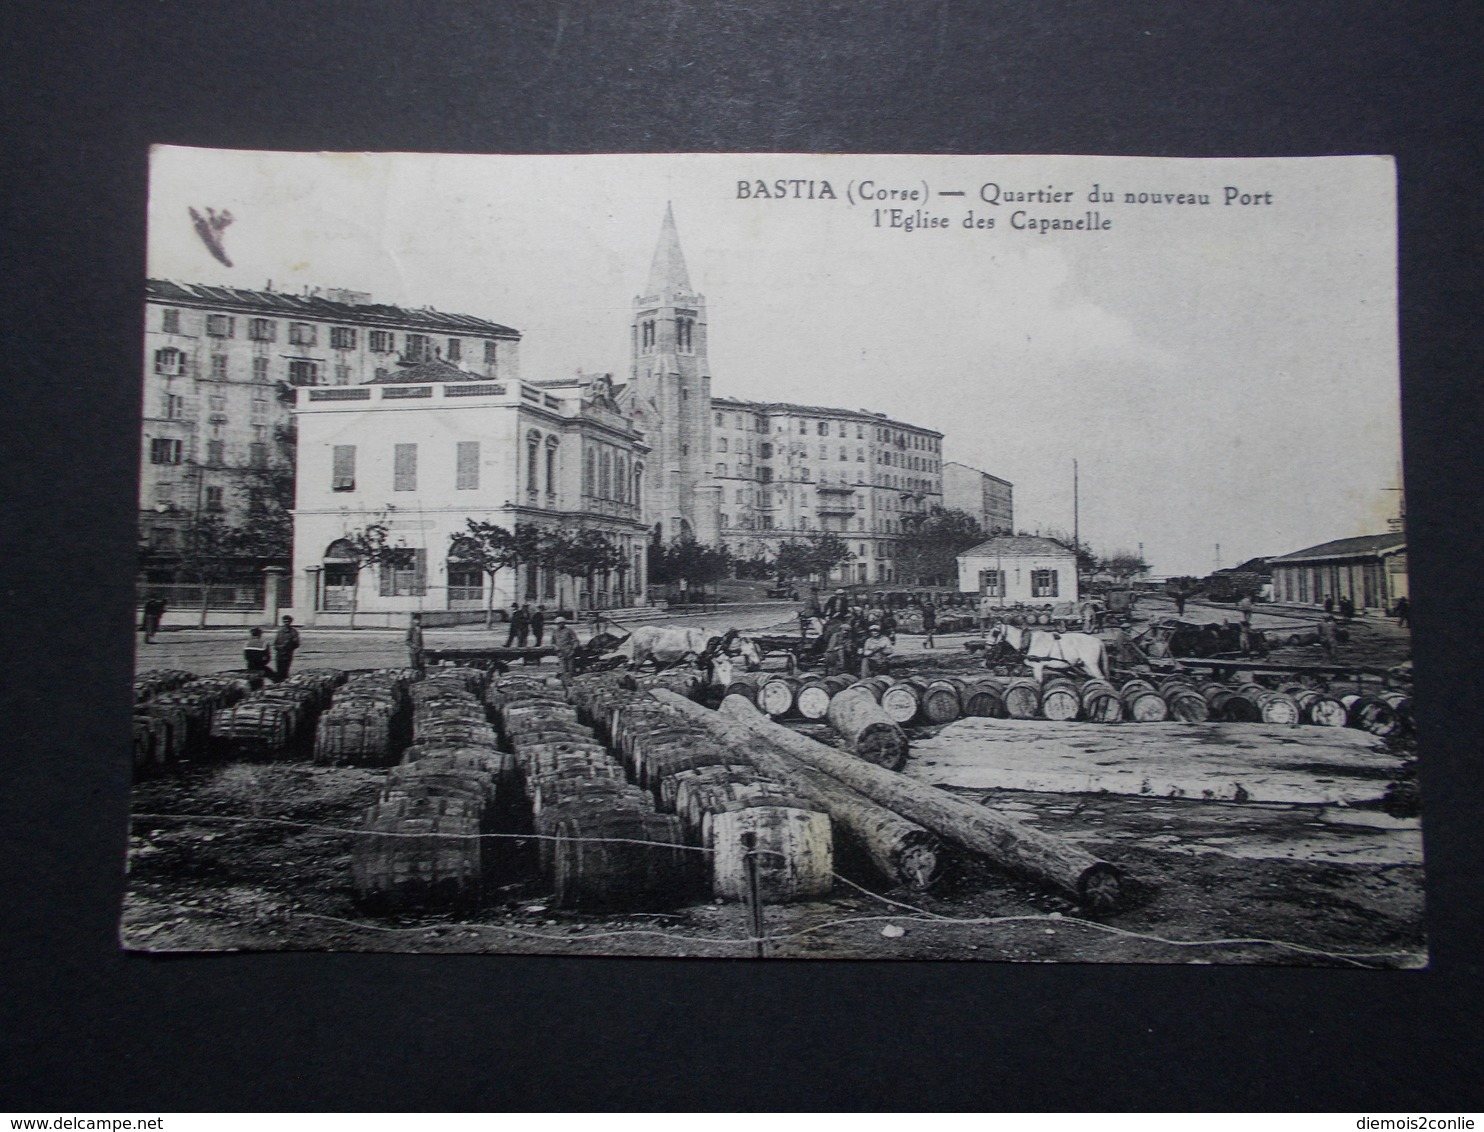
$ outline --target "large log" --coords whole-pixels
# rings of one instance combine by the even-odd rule
[[[728,697],[722,704],[720,714],[772,739],[803,762],[841,781],[879,804],[953,842],[985,856],[1010,872],[1060,888],[1093,908],[1116,908],[1120,894],[1119,869],[1077,847],[1028,827],[993,810],[832,749],[764,719],[745,699]]]
[[[770,734],[761,734],[699,705],[658,690],[653,694],[702,724],[710,734],[729,749],[745,755],[756,770],[824,812],[863,850],[876,869],[889,881],[924,890],[937,876],[939,843],[935,835],[825,773],[798,760]],[[785,735],[795,734],[786,728],[779,728]]]
[[[905,765],[909,744],[899,724],[890,718],[871,695],[857,686],[845,690],[831,699],[828,710],[828,719],[832,727],[841,735],[860,758],[895,771]]]

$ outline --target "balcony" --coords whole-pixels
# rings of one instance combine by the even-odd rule
[[[634,521],[639,519],[639,505],[635,503],[619,502],[614,500],[584,495],[581,499],[581,510],[587,513],[606,517]]]

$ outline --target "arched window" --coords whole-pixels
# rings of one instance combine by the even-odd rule
[[[615,497],[620,503],[628,502],[628,481],[629,469],[627,456],[620,455],[616,457],[614,477],[615,483]]]
[[[596,460],[596,452],[590,448],[584,453],[584,494],[589,497],[595,496],[597,483]]]
[[[609,450],[605,449],[601,452],[599,467],[599,494],[601,498],[607,499],[612,497],[612,458]]]
[[[632,501],[636,503],[642,502],[643,497],[642,490],[644,469],[642,464],[635,462],[632,482],[633,484]]]
[[[545,442],[546,446],[546,490],[548,495],[555,495],[557,491],[557,449],[560,443],[559,438],[554,435],[548,435]]]

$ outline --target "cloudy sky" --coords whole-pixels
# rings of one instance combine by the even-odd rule
[[[1382,529],[1396,506],[1400,459],[1393,166],[1383,158],[1164,161],[1137,158],[743,155],[545,157],[262,153],[161,148],[153,154],[148,273],[154,277],[255,288],[341,287],[371,292],[375,300],[473,314],[522,330],[522,372],[538,379],[584,369],[626,375],[631,299],[643,288],[664,208],[672,202],[693,285],[707,297],[714,394],[869,409],[945,432],[945,456],[1012,480],[1022,529],[1072,528],[1072,460],[1080,462],[1082,535],[1102,552],[1142,545],[1157,574],[1202,573],[1240,560]],[[224,242],[234,267],[220,265],[193,232],[188,206],[232,212]],[[1210,204],[1126,203],[1126,194],[1206,194]],[[1038,220],[1082,220],[1091,212],[1097,229],[1040,232],[1019,226]],[[892,207],[948,225],[892,227]],[[782,180],[800,183],[782,200],[755,193]],[[1070,195],[1060,201],[1010,198],[1040,192]],[[1088,201],[1095,184],[1115,200]]]

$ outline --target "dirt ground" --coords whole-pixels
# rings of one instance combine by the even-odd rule
[[[1117,913],[1089,915],[1065,897],[998,873],[979,859],[956,855],[927,893],[891,887],[848,860],[836,862],[840,879],[828,900],[766,908],[763,951],[767,957],[1024,961],[1293,964],[1412,968],[1426,965],[1420,835],[1415,853],[1346,853],[1343,838],[1366,827],[1416,829],[1380,809],[1344,815],[1341,828],[1323,808],[997,790],[966,795],[1079,844],[1124,870],[1126,901]],[[559,911],[538,878],[516,876],[492,892],[476,915],[369,916],[354,904],[349,877],[353,831],[383,782],[382,769],[316,766],[307,761],[203,763],[136,783],[121,939],[127,948],[167,952],[210,950],[351,950],[748,958],[756,953],[747,909],[735,903],[699,902],[671,913],[598,915]],[[1405,658],[1407,638],[1388,623],[1356,622],[1345,658],[1387,665]],[[904,640],[903,665],[933,671],[971,670],[977,664],[957,639],[940,637],[936,651]]]

